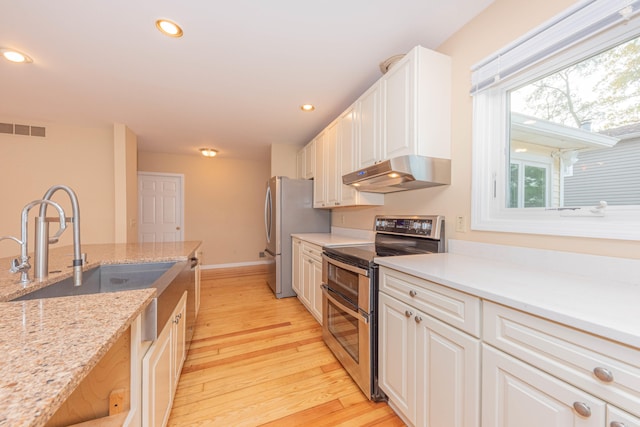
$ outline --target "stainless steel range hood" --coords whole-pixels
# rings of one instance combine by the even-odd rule
[[[360,191],[378,193],[386,193],[431,187],[451,184],[451,168],[449,159],[444,159],[412,155],[407,155],[390,159],[345,175],[342,178],[344,184],[353,186]]]

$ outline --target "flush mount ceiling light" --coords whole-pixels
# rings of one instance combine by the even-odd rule
[[[158,19],[155,24],[159,31],[168,36],[177,38],[183,36],[183,31],[179,25],[172,21],[165,19]]]
[[[23,53],[13,49],[4,48],[0,48],[0,54],[7,60],[16,63],[30,63],[34,61],[27,55]]]
[[[315,110],[315,106],[311,104],[303,104],[305,105],[301,105],[300,108],[301,110],[306,112],[310,112]]]
[[[217,155],[218,151],[214,149],[208,148],[201,148],[200,151],[203,156],[208,157],[214,157]]]

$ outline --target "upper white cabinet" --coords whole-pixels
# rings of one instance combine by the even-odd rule
[[[398,62],[373,86],[359,99],[361,112],[360,123],[361,134],[358,147],[358,168],[362,168],[393,157],[412,154],[440,158],[450,158],[451,98],[451,62],[448,56],[417,46]]]
[[[315,170],[315,140],[313,140],[304,147],[298,151],[296,160],[297,162],[297,179],[310,179],[314,178]]]

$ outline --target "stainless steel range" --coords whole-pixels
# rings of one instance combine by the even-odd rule
[[[323,247],[323,339],[366,396],[372,400],[385,400],[386,396],[377,386],[377,330],[378,266],[374,261],[375,257],[445,252],[444,216],[376,216],[374,226],[375,234],[375,244],[364,245]]]

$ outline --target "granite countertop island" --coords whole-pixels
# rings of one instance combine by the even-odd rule
[[[30,282],[26,287],[18,283],[21,276],[8,273],[11,258],[0,259],[0,308],[2,315],[0,326],[0,425],[17,426],[43,426],[55,412],[152,300],[155,295],[155,288],[109,293],[14,302],[10,300],[73,275],[70,263],[73,251],[70,247],[51,248],[49,270],[61,272],[52,274],[46,280]],[[102,264],[175,261],[187,260],[189,255],[199,247],[199,241],[157,244],[108,244],[82,245],[82,251],[87,253],[86,270]]]

